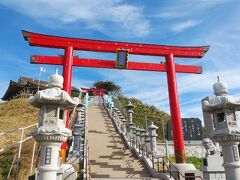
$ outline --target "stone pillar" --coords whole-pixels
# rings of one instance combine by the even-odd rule
[[[113,101],[112,103],[111,101],[110,110],[110,114],[113,115],[114,105]]]
[[[137,127],[136,126],[132,126],[132,147],[135,147],[136,145],[135,140],[136,142],[136,129]]]
[[[145,129],[141,128],[140,128],[139,132],[140,130],[140,143],[143,144],[145,143]]]
[[[86,107],[88,107],[89,97],[88,91],[87,93],[86,91],[85,99],[85,103]]]
[[[55,180],[57,179],[57,174],[60,169],[59,151],[61,144],[67,140],[67,137],[71,136],[71,131],[65,127],[66,115],[66,108],[74,108],[78,102],[74,101],[65,91],[61,90],[63,86],[63,77],[57,74],[50,76],[49,83],[49,88],[45,90],[39,91],[33,96],[29,97],[29,103],[33,106],[40,109],[39,114],[39,122],[38,126],[32,130],[32,135],[36,141],[40,143],[41,148],[40,157],[40,162],[38,167],[39,175],[39,180],[46,180],[50,179]]]
[[[140,143],[140,128],[138,127],[135,129],[136,133],[136,141]]]
[[[41,142],[40,162],[38,168],[37,168],[39,172],[39,180],[46,180],[51,179],[56,180],[57,178],[57,173],[60,169],[59,158],[59,150],[61,143],[57,142]],[[45,138],[49,138],[49,135],[48,137]],[[35,137],[36,139],[36,136]]]
[[[117,119],[118,113],[117,112],[118,110],[115,106],[113,109],[113,119],[116,123],[117,125]]]
[[[235,135],[237,136],[231,135],[227,136],[221,136],[223,137],[217,136],[219,137],[214,136],[214,140],[216,140],[220,145],[222,147],[223,159],[224,160],[222,166],[224,167],[227,180],[239,180],[240,178],[240,169],[239,152],[238,147],[240,139],[240,135]]]
[[[122,116],[120,118],[122,123],[121,124],[121,130],[123,135],[126,136],[127,131],[126,128],[126,122],[127,122],[125,118]]]
[[[131,139],[133,135],[132,131],[133,131],[132,127],[134,126],[134,123],[130,123],[129,126],[127,134],[128,132],[128,139]]]
[[[159,128],[157,126],[153,124],[153,122],[151,122],[151,123],[148,127],[149,134],[150,140],[150,147],[152,152],[156,152],[157,151],[156,144],[156,139],[157,135],[156,130]]]
[[[146,129],[145,136],[145,142],[147,147],[151,150],[150,143],[150,139],[148,131]]]
[[[73,151],[75,152],[79,152],[80,150],[81,140],[82,134],[83,136],[82,127],[82,123],[83,119],[82,118],[83,111],[82,107],[83,109],[83,104],[79,104],[76,109],[77,115],[77,119],[75,120],[74,127],[74,134],[73,132],[74,138]],[[76,153],[77,156],[80,153]]]

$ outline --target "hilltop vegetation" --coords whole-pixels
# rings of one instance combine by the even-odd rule
[[[125,96],[121,94],[121,87],[117,85],[110,81],[95,81],[97,82],[93,83],[92,87],[98,89],[104,89],[106,93],[108,93],[119,96],[118,97],[118,99],[123,107],[124,108],[131,100],[131,103],[135,106],[134,111],[133,118],[133,122],[138,126],[142,128],[146,128],[146,125],[148,125],[152,122],[157,126],[160,128],[157,131],[158,136],[158,140],[162,140],[165,135],[163,131],[164,129],[165,133],[166,125],[167,121],[170,120],[170,115],[156,108],[155,106],[146,104],[135,98],[130,98]]]
[[[139,100],[135,98],[130,98],[123,95],[119,95],[118,98],[124,108],[131,100],[131,103],[136,107],[132,110],[134,111],[133,116],[133,121],[137,126],[145,128],[147,123],[148,126],[152,121],[157,127],[158,125],[159,129],[157,131],[158,137],[156,137],[160,140],[164,139],[163,138],[163,125],[164,127],[164,131],[166,128],[166,124],[169,119],[170,121],[170,115],[156,108],[155,106],[151,105],[145,104]]]

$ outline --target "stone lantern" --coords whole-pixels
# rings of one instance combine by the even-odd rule
[[[127,111],[127,117],[128,115],[127,120],[127,124],[128,130],[130,125],[130,124],[134,123],[132,122],[133,116],[132,118],[133,112],[133,108],[135,107],[130,101],[126,107]]]
[[[236,112],[240,110],[240,102],[233,99],[235,98],[228,95],[228,91],[227,84],[222,82],[218,82],[213,85],[214,92],[215,96],[207,97],[202,100],[202,104],[203,110],[205,117],[211,117],[206,120],[212,121],[212,131],[209,133],[214,141],[218,142],[222,147],[223,157],[224,163],[223,161],[223,166],[225,169],[226,179],[236,180],[240,180],[240,165],[238,147],[239,142],[240,138],[240,128],[238,124],[239,119],[238,118]]]
[[[157,135],[156,131],[158,128],[157,126],[153,124],[153,122],[151,122],[151,123],[148,127],[149,134],[150,140],[150,147],[152,152],[156,153],[157,150],[156,145],[156,139]]]
[[[43,180],[52,179],[52,180],[57,179],[57,173],[60,169],[59,153],[60,147],[63,142],[67,140],[67,137],[71,136],[71,130],[65,127],[66,113],[66,109],[73,108],[77,105],[77,102],[72,99],[67,92],[61,90],[63,86],[63,77],[57,74],[57,71],[55,75],[50,76],[49,83],[49,88],[45,90],[39,91],[33,96],[29,97],[29,102],[31,105],[40,109],[38,118],[39,122],[38,126],[32,130],[32,135],[36,141],[40,144],[41,148],[40,157],[40,162],[38,167],[39,175],[39,180]]]

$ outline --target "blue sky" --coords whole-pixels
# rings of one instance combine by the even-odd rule
[[[212,84],[216,81],[218,76],[229,85],[229,93],[238,98],[240,97],[240,0],[234,0],[144,0],[134,0],[130,1],[120,0],[37,0],[0,0],[0,20],[1,24],[0,43],[0,94],[2,98],[11,79],[17,81],[20,76],[38,77],[40,65],[29,64],[29,57],[34,54],[49,55],[60,55],[64,51],[29,46],[22,36],[21,29],[41,33],[63,36],[108,40],[161,44],[166,45],[210,45],[210,49],[202,59],[175,59],[176,63],[199,65],[203,66],[203,74],[199,75],[189,74],[177,74],[182,117],[202,117],[200,101],[204,97],[212,94]],[[87,87],[97,80],[110,80],[120,85],[124,94],[138,98],[163,110],[169,112],[169,106],[166,77],[165,73],[130,71],[88,68],[79,68],[73,69],[73,85]],[[76,50],[75,55],[82,57],[112,59],[116,58],[114,54],[82,52]],[[158,62],[165,60],[160,57],[137,56],[130,55],[130,61]],[[62,67],[44,65],[46,72],[42,74],[42,79],[47,80],[49,75],[53,73],[56,69]]]

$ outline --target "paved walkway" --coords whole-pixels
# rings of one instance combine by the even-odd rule
[[[130,178],[151,177],[147,169],[143,163],[135,157],[135,156],[129,149],[128,150],[122,140],[120,135],[116,131],[111,120],[107,115],[106,110],[100,105],[89,105],[88,114],[88,133],[89,149],[89,153],[91,173],[91,178]]]

